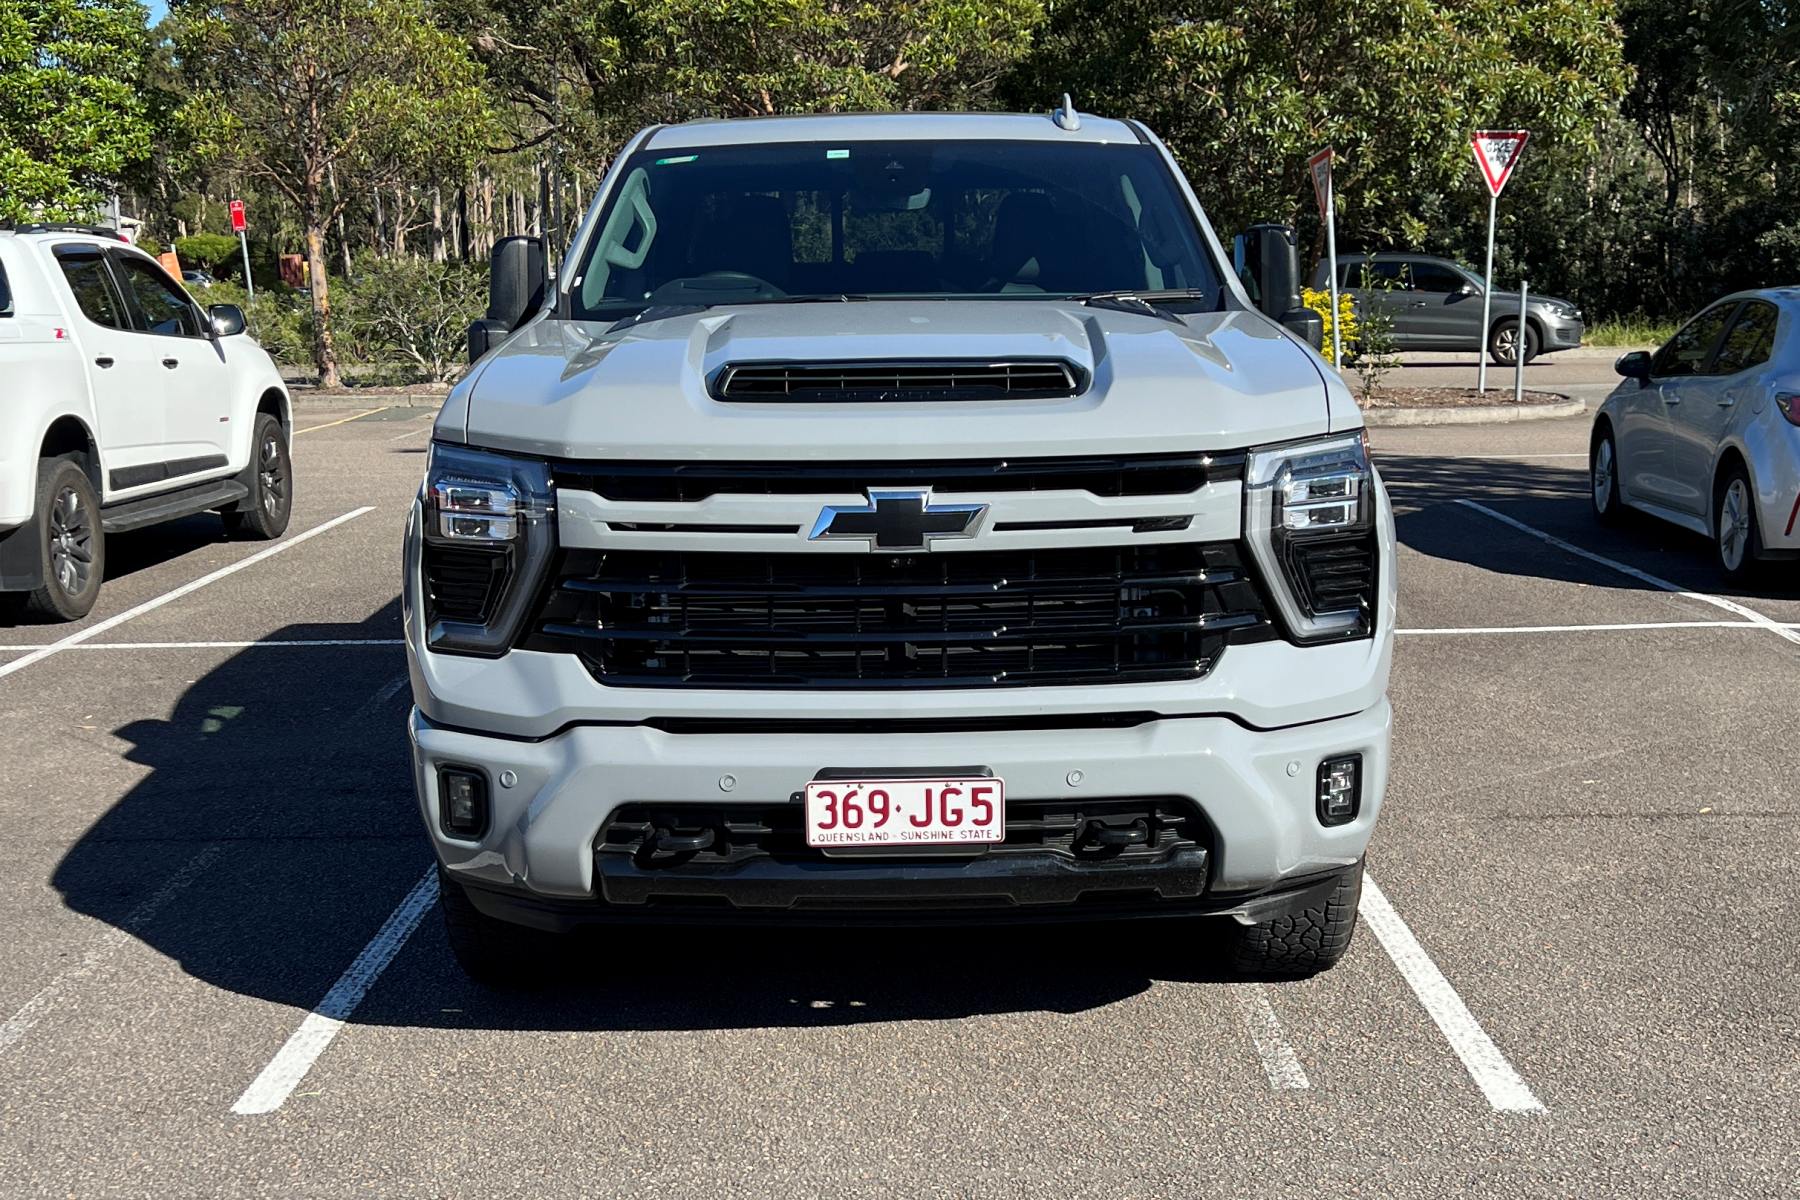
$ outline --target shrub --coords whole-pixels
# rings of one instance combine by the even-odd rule
[[[1329,358],[1333,344],[1334,315],[1331,310],[1330,290],[1305,288],[1302,292],[1303,305],[1319,314],[1323,322],[1323,342],[1324,352]],[[1346,358],[1354,357],[1352,349],[1358,333],[1358,320],[1352,295],[1346,291],[1340,291],[1337,319],[1342,323],[1342,340]],[[1340,367],[1345,364],[1335,363]]]
[[[232,272],[232,267],[236,265],[240,251],[238,240],[232,236],[223,234],[199,233],[175,239],[174,248],[185,269],[203,269],[221,278]]]
[[[361,261],[353,281],[332,287],[334,317],[340,318],[344,346],[352,356],[374,364],[405,365],[430,382],[447,382],[458,376],[465,365],[467,326],[486,310],[486,275],[482,269],[458,263],[399,258]]]

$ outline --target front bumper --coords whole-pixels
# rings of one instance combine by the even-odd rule
[[[1542,342],[1539,353],[1579,348],[1585,335],[1585,323],[1579,319],[1569,319],[1545,314],[1539,316],[1538,322],[1542,333]]]
[[[875,908],[1071,909],[1090,896],[1169,905],[1178,910],[1218,910],[1353,865],[1362,857],[1379,812],[1387,778],[1390,711],[1385,698],[1360,714],[1285,728],[1256,730],[1224,716],[1152,719],[1130,726],[901,732],[670,732],[644,725],[577,725],[537,741],[495,737],[436,725],[415,710],[409,723],[420,810],[446,875],[514,919],[537,911],[536,923],[649,914],[663,904],[699,895],[741,912],[770,915],[863,897]],[[946,767],[982,763],[1006,782],[1009,806],[1031,802],[1081,802],[1164,796],[1191,803],[1208,829],[1205,847],[1117,871],[1093,870],[1046,855],[995,856],[958,861],[809,859],[798,863],[763,863],[700,881],[670,870],[658,881],[597,864],[597,844],[613,811],[626,804],[761,808],[784,804],[822,769],[847,766],[870,771]],[[438,821],[438,767],[476,767],[487,776],[492,809],[487,832],[478,842],[446,837]],[[1354,821],[1323,827],[1316,817],[1316,773],[1320,760],[1345,752],[1363,755],[1361,805]]]

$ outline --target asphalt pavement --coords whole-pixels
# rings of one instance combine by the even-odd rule
[[[79,626],[0,626],[0,823],[13,860],[0,887],[0,1196],[889,1196],[1102,1197],[1792,1197],[1800,1171],[1800,806],[1794,699],[1800,656],[1800,576],[1741,591],[1715,574],[1701,540],[1645,522],[1603,531],[1587,515],[1584,421],[1376,431],[1375,453],[1396,505],[1401,546],[1393,775],[1355,943],[1341,967],[1302,984],[1247,986],[1218,977],[1204,940],[1173,926],[1012,933],[972,948],[909,933],[639,933],[583,941],[569,977],[534,995],[488,993],[459,975],[430,906],[430,858],[410,792],[397,593],[401,523],[422,471],[429,412],[304,409],[296,442],[297,501],[290,533],[275,544],[225,542],[209,517],[113,539],[101,605]]]

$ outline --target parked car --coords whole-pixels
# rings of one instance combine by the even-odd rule
[[[106,536],[208,510],[221,512],[228,533],[272,539],[286,530],[292,499],[289,396],[270,357],[244,332],[244,314],[231,304],[202,310],[154,259],[103,228],[40,224],[0,230],[0,488],[0,593],[22,595],[30,612],[52,619],[75,620],[91,610],[104,580]]]
[[[1349,389],[1308,344],[1318,319],[1299,306],[1291,231],[1257,241],[1263,313],[1252,306],[1167,149],[1142,125],[1063,111],[1054,116],[901,114],[707,121],[645,129],[619,152],[553,284],[542,242],[512,238],[494,249],[488,316],[471,328],[472,369],[446,399],[405,539],[405,626],[415,704],[409,726],[419,807],[441,867],[440,899],[451,949],[476,978],[512,984],[574,948],[544,935],[590,924],[760,921],[865,924],[1206,916],[1225,927],[1228,964],[1248,976],[1299,977],[1338,962],[1354,930],[1363,858],[1387,781],[1395,597],[1393,520]],[[1208,946],[1179,924],[1164,944],[1182,958]]]
[[[1407,253],[1339,254],[1340,289],[1354,296],[1359,312],[1378,307],[1392,317],[1392,336],[1397,350],[1487,351],[1494,363],[1511,366],[1517,351],[1519,294],[1515,291],[1497,291],[1492,295],[1485,330],[1482,322],[1484,281],[1478,273],[1448,259]],[[1585,332],[1582,312],[1571,301],[1530,293],[1526,302],[1525,362],[1529,362],[1540,354],[1578,347]],[[1316,268],[1311,286],[1322,290],[1329,286],[1329,262],[1323,259]]]
[[[1637,351],[1621,356],[1615,367],[1624,380],[1598,409],[1593,428],[1590,459],[1593,507],[1600,521],[1616,522],[1628,506],[1710,537],[1721,569],[1734,579],[1749,576],[1764,562],[1800,560],[1800,288],[1790,287],[1735,293],[1707,307],[1655,352]]]
[[[209,287],[216,283],[217,279],[204,270],[188,269],[182,272],[184,283],[191,287]]]

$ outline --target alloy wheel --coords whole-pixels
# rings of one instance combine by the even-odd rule
[[[1750,507],[1747,485],[1742,478],[1733,478],[1727,487],[1722,499],[1718,523],[1718,539],[1722,563],[1728,571],[1738,571],[1743,565],[1750,538]]]
[[[1610,437],[1602,440],[1596,450],[1592,467],[1592,486],[1594,505],[1597,513],[1606,514],[1611,501],[1615,466],[1613,444]]]
[[[1516,328],[1510,326],[1499,331],[1495,338],[1495,355],[1507,364],[1513,362],[1517,354],[1518,340]]]
[[[78,597],[86,590],[93,573],[94,547],[94,530],[92,514],[79,493],[73,488],[66,487],[59,492],[51,508],[49,528],[51,574],[65,594]]]
[[[286,499],[288,483],[286,470],[278,437],[272,431],[263,437],[259,452],[258,470],[259,488],[259,501],[264,512],[274,517],[281,512]]]

